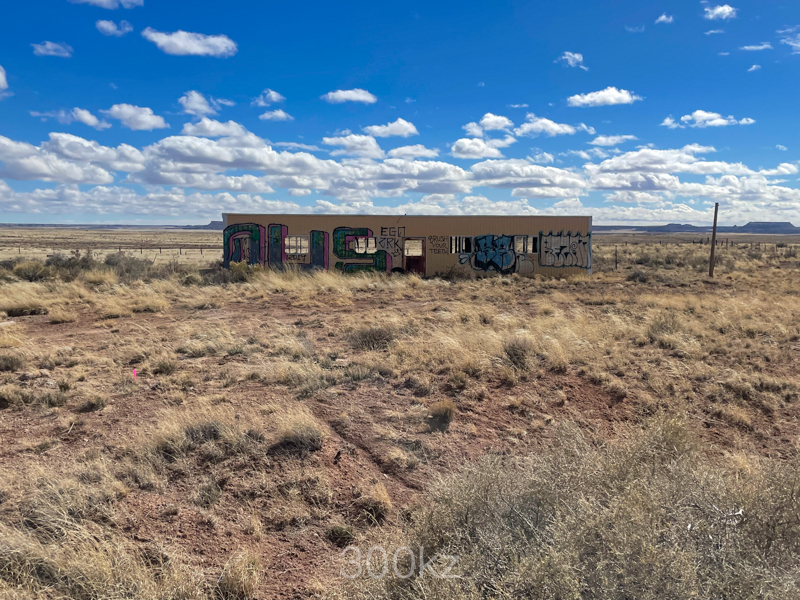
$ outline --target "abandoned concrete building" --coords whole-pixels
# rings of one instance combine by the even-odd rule
[[[223,214],[224,263],[226,267],[232,262],[242,262],[267,268],[334,269],[346,273],[365,271],[405,272],[428,276],[458,273],[464,275],[510,274],[556,276],[591,273],[592,263],[591,233],[592,220],[589,216],[420,216]]]

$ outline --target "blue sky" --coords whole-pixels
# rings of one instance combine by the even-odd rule
[[[0,44],[0,222],[200,223],[220,218],[220,212],[306,212],[432,214],[593,214],[596,223],[708,223],[716,201],[724,224],[769,220],[800,221],[800,3],[781,0],[717,2],[576,1],[292,2],[176,0],[41,0],[4,3]]]

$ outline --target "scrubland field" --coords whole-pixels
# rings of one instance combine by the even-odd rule
[[[792,245],[750,241],[719,249],[716,278],[708,279],[708,245],[646,243],[617,246],[619,270],[614,272],[614,244],[595,236],[594,276],[551,280],[495,277],[455,281],[401,276],[276,273],[237,266],[229,272],[192,260],[154,262],[134,253],[53,254],[37,263],[23,252],[0,265],[0,597],[12,599],[251,599],[291,598],[384,599],[787,599],[800,597],[800,261]],[[420,570],[418,555],[459,557],[446,579],[443,558]]]

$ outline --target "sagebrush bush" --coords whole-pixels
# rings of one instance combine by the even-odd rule
[[[52,277],[54,272],[39,261],[26,261],[16,265],[13,269],[14,274],[18,277],[27,281],[32,282],[41,281]]]
[[[4,354],[0,354],[0,372],[14,372],[22,370],[25,363],[23,358],[16,354]]]
[[[660,418],[647,432],[631,432],[618,442],[599,448],[589,444],[575,426],[561,425],[552,448],[524,459],[486,457],[432,486],[428,505],[417,512],[403,545],[423,549],[424,556],[451,555],[459,557],[449,580],[419,574],[407,580],[390,575],[381,582],[362,580],[342,593],[342,597],[402,600],[423,597],[433,600],[505,598],[612,600],[681,600],[720,598],[743,600],[800,598],[800,460],[781,463],[756,460],[747,473],[715,463],[693,446],[693,436],[679,420]]]
[[[395,340],[397,336],[397,332],[394,328],[386,326],[380,326],[378,327],[369,327],[355,330],[349,335],[351,344],[355,349],[364,350],[381,350],[387,348],[391,342]]]
[[[522,336],[516,336],[508,339],[503,342],[503,349],[508,359],[515,368],[522,371],[526,370],[530,367],[532,358],[536,355],[533,342],[529,338]]]

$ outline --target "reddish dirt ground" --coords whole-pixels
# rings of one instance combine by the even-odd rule
[[[566,373],[536,372],[513,388],[489,381],[482,401],[442,390],[421,399],[405,386],[402,375],[334,386],[309,398],[298,400],[291,389],[242,379],[222,390],[217,379],[203,380],[203,374],[226,370],[246,358],[213,356],[194,359],[180,358],[180,370],[191,374],[195,383],[183,401],[189,406],[197,396],[224,395],[224,402],[246,415],[269,403],[303,403],[331,430],[322,450],[301,456],[271,451],[269,439],[257,453],[236,455],[216,463],[195,458],[169,466],[166,487],[152,490],[133,488],[116,505],[115,526],[141,548],[168,547],[190,564],[205,569],[211,582],[232,554],[247,547],[261,555],[266,573],[258,598],[300,598],[338,579],[341,550],[324,537],[331,522],[353,523],[362,542],[375,532],[358,508],[358,492],[373,481],[385,484],[394,506],[384,527],[400,523],[433,479],[486,452],[524,453],[546,442],[558,420],[573,420],[596,439],[609,439],[619,424],[642,418],[635,394],[619,400],[572,369]],[[137,438],[132,433],[157,427],[160,412],[171,406],[156,375],[140,375],[132,392],[119,392],[113,383],[134,365],[89,365],[82,388],[106,392],[111,400],[103,410],[79,414],[72,403],[58,409],[33,408],[0,410],[0,463],[20,471],[36,466],[59,471],[92,451],[116,461],[124,458]],[[340,330],[342,317],[375,305],[377,298],[361,297],[352,306],[319,310],[294,307],[290,300],[276,295],[259,304],[238,303],[211,310],[174,309],[165,315],[139,314],[102,325],[85,309],[75,323],[50,325],[44,315],[17,318],[40,349],[73,346],[85,354],[100,356],[119,339],[137,335],[144,329],[161,331],[166,340],[180,323],[196,320],[219,323],[243,337],[268,316],[285,324],[314,323],[313,327],[300,325],[319,353],[338,351],[337,364],[346,365],[353,357]],[[760,416],[751,431],[736,430],[710,417],[702,402],[688,408],[698,431],[720,451],[742,448],[766,454],[787,455],[798,436],[798,404],[786,404],[778,414]],[[457,415],[447,432],[433,431],[422,422],[403,422],[396,416],[423,402],[428,405],[444,397],[455,398]],[[248,514],[276,514],[289,497],[301,499],[311,518],[264,519],[260,541],[241,526]],[[210,478],[221,483],[222,498],[211,510],[203,510],[188,500],[199,481]],[[53,388],[71,369],[63,364],[24,383],[35,388]],[[386,458],[398,441],[418,463],[414,469],[399,468]],[[441,303],[393,302],[399,311],[429,311]],[[527,397],[554,398],[560,390],[566,394],[566,402],[549,401],[543,407],[516,401]],[[314,496],[319,475],[328,478],[330,497],[319,502]],[[395,436],[387,441],[382,429],[388,422]]]

